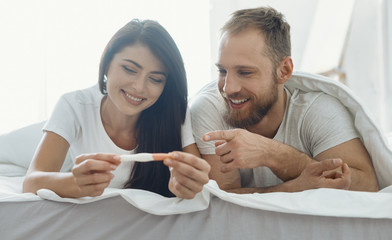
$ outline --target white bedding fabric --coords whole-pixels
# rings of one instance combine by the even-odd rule
[[[217,197],[225,201],[245,207],[277,212],[310,215],[344,217],[373,218],[385,218],[392,219],[392,151],[384,136],[356,98],[347,87],[323,77],[304,73],[295,73],[293,78],[286,84],[298,87],[306,91],[323,91],[340,99],[343,104],[349,109],[355,118],[355,124],[362,137],[363,141],[371,156],[375,167],[381,191],[377,193],[347,191],[332,189],[321,189],[311,190],[295,193],[237,194],[228,193],[220,190],[215,181],[211,180],[193,200],[185,200],[177,198],[165,198],[159,195],[146,191],[130,189],[107,189],[102,196],[92,198],[88,197],[77,199],[59,197],[52,191],[45,189],[38,190],[38,195],[21,193],[24,172],[32,155],[31,151],[38,143],[31,140],[31,147],[24,141],[25,149],[29,149],[30,153],[22,153],[17,152],[21,139],[26,139],[18,132],[19,140],[13,132],[0,137],[0,190],[0,202],[18,202],[47,200],[80,204],[85,204],[120,195],[132,205],[146,212],[157,215],[169,215],[195,212],[205,210],[209,205],[212,197]],[[18,167],[15,172],[9,171],[13,164]],[[7,147],[4,147],[3,143],[8,143]]]
[[[98,197],[72,198],[62,198],[53,192],[47,189],[42,189],[38,191],[38,196],[30,193],[21,194],[21,185],[24,177],[0,177],[0,202],[15,202],[38,201],[48,200],[60,202],[66,202],[78,204],[86,204],[117,196],[121,196],[128,202],[139,209],[151,214],[158,215],[168,215],[181,214],[200,211],[207,209],[210,203],[211,197],[217,197],[225,201],[245,207],[263,210],[286,213],[308,215],[343,217],[372,218],[385,218],[392,219],[392,185],[377,193],[348,191],[332,189],[319,189],[311,190],[295,193],[284,193],[280,192],[276,193],[256,194],[236,194],[230,193],[220,190],[215,181],[211,180],[197,196],[191,200],[186,200],[178,198],[166,198],[151,192],[141,190],[129,189],[115,189],[109,188],[105,190],[104,194]]]

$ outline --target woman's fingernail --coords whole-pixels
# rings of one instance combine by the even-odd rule
[[[172,164],[172,160],[168,159],[163,160],[165,161],[166,165],[171,165]]]
[[[110,168],[113,170],[115,170],[117,166],[112,164],[111,163]]]

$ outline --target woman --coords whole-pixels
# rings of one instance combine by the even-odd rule
[[[59,100],[52,115],[44,127],[44,134],[24,180],[23,191],[36,193],[37,189],[46,188],[52,190],[62,197],[100,196],[106,187],[146,189],[168,197],[175,195],[182,198],[193,198],[208,181],[209,165],[201,158],[193,138],[187,106],[187,84],[184,66],[180,53],[175,43],[167,31],[155,21],[147,20],[143,21],[132,20],[117,32],[108,43],[101,58],[99,73],[99,86],[66,94]],[[121,162],[119,154],[132,154],[141,152],[158,153],[171,152],[171,157],[162,162],[134,163]],[[75,163],[71,173],[59,172],[68,151]]]

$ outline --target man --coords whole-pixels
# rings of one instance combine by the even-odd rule
[[[284,19],[283,15],[271,8],[257,8],[236,11],[224,26],[219,50],[217,66],[219,73],[218,83],[212,83],[203,88],[191,105],[192,123],[197,143],[203,158],[211,165],[210,179],[216,180],[221,189],[235,193],[274,192],[279,191],[292,192],[324,187],[331,188],[370,191],[378,191],[378,186],[376,177],[369,154],[362,143],[354,126],[352,117],[344,106],[337,99],[320,92],[305,92],[298,89],[288,89],[284,84],[292,78],[293,66],[291,57],[290,26]]]

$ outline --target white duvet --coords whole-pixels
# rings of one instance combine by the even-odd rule
[[[21,202],[51,200],[51,201],[66,202],[78,204],[85,204],[116,196],[121,196],[128,202],[139,209],[151,214],[160,215],[166,215],[181,214],[200,211],[204,210],[209,207],[210,197],[217,197],[224,201],[230,202],[245,207],[264,210],[287,213],[323,216],[369,218],[387,218],[392,219],[392,186],[384,189],[378,193],[348,191],[332,189],[317,189],[294,193],[284,193],[280,192],[276,193],[256,194],[236,194],[230,193],[220,190],[215,181],[211,180],[205,185],[204,189],[191,200],[186,200],[178,198],[166,198],[154,193],[142,190],[128,189],[119,189],[107,188],[103,194],[99,197],[69,198],[62,198],[53,192],[47,189],[42,189],[38,191],[38,196],[31,193],[21,194],[21,185],[24,177],[0,177],[0,203],[9,202]]]
[[[286,84],[290,87],[296,87],[306,91],[322,91],[339,99],[351,112],[355,119],[355,125],[362,137],[364,143],[372,158],[381,191],[375,193],[348,191],[332,189],[318,189],[292,193],[240,194],[227,193],[219,189],[215,181],[211,180],[193,200],[185,200],[177,198],[166,198],[148,191],[129,189],[106,189],[103,195],[92,198],[88,197],[76,199],[60,197],[50,190],[42,189],[38,191],[38,195],[21,193],[23,177],[23,169],[27,168],[29,160],[20,156],[10,148],[4,148],[3,142],[9,144],[11,138],[15,138],[15,134],[0,136],[0,159],[0,185],[0,202],[21,202],[49,200],[63,202],[69,202],[77,204],[85,204],[120,195],[131,204],[140,209],[151,214],[164,215],[179,214],[200,211],[208,208],[211,197],[217,197],[225,201],[246,207],[271,211],[298,214],[325,216],[370,218],[392,218],[392,150],[386,139],[369,115],[349,89],[343,85],[336,82],[320,76],[297,72]],[[34,142],[32,148],[33,150],[38,142]],[[18,171],[18,174],[11,171]]]

